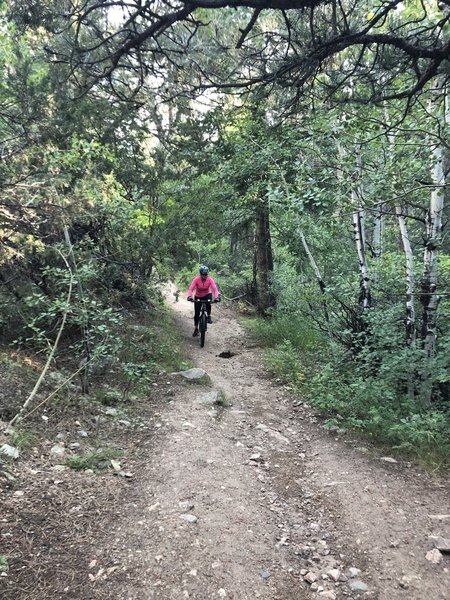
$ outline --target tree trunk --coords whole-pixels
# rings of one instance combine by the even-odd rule
[[[314,273],[320,289],[323,295],[325,292],[326,286],[318,267],[312,254],[306,241],[306,239],[302,230],[299,231],[300,238],[306,254]],[[329,322],[329,316],[327,304],[324,298],[322,303],[324,312],[324,316],[327,323]]]
[[[422,292],[421,301],[423,308],[421,335],[425,357],[425,366],[423,376],[423,400],[427,405],[431,400],[432,391],[431,362],[435,356],[436,342],[437,315],[440,298],[437,293],[438,285],[438,259],[442,228],[442,215],[444,207],[444,152],[442,142],[436,142],[432,150],[432,156],[433,162],[431,172],[431,180],[434,187],[430,197],[430,202],[426,217],[426,234],[424,242],[424,264],[422,280]],[[445,93],[445,88],[442,80],[436,77],[431,109],[434,115],[439,119],[439,108]]]
[[[401,207],[397,206],[396,209],[400,229],[402,245],[405,256],[406,264],[406,313],[405,325],[406,335],[406,341],[408,346],[414,345],[416,337],[415,308],[414,303],[414,288],[415,286],[414,277],[413,254],[408,234],[406,222],[406,217]]]
[[[374,284],[378,283],[379,275],[378,271],[379,267],[379,262],[382,254],[383,232],[383,204],[379,202],[374,212],[374,217],[372,233],[372,238],[371,253],[375,264],[372,276],[372,280]]]
[[[274,299],[269,289],[270,280],[270,276],[273,270],[273,260],[270,231],[269,208],[267,200],[263,199],[258,199],[256,205],[255,240],[255,259],[257,292],[257,307],[258,311],[261,315],[265,315],[268,308],[274,305]]]
[[[352,221],[354,233],[354,238],[356,246],[359,264],[360,282],[360,293],[359,302],[364,310],[371,308],[371,296],[369,272],[366,257],[365,217],[365,212],[362,201],[362,197],[359,180],[360,181],[362,165],[361,164],[361,149],[359,144],[356,145],[356,168],[355,181],[352,188],[351,195],[352,204],[354,208],[352,215]]]
[[[364,220],[365,216],[363,207],[360,200],[359,196],[354,189],[352,192],[352,202],[357,205],[352,215],[352,220],[354,232],[354,237],[358,256],[360,277],[360,287],[361,291],[359,301],[363,309],[369,309],[371,306],[371,296],[369,272],[366,259],[366,248],[365,239]]]

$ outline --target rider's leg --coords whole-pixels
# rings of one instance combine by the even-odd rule
[[[211,314],[212,294],[210,293],[204,298],[208,301],[206,305],[207,319],[210,324],[212,323]]]
[[[194,337],[198,335],[199,331],[198,328],[199,318],[201,305],[199,302],[195,302],[194,305],[194,322],[195,328],[193,334]]]

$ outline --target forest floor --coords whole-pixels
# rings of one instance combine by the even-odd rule
[[[390,456],[342,432],[329,432],[307,406],[269,378],[262,367],[262,357],[230,310],[216,305],[203,350],[192,336],[192,304],[171,297],[177,324],[185,337],[186,353],[195,365],[208,373],[201,381],[188,381],[178,374],[162,374],[152,386],[147,399],[116,410],[93,406],[60,420],[48,418],[45,440],[9,468],[14,478],[2,483],[0,524],[2,534],[0,552],[8,561],[0,575],[0,594],[3,600],[98,600],[180,600],[185,599],[286,600],[319,599],[450,600],[450,555],[436,551],[450,539],[450,497],[448,480],[427,474],[404,460]],[[121,452],[109,470],[99,474],[93,470],[75,471],[64,464],[68,454],[86,449],[94,438]]]

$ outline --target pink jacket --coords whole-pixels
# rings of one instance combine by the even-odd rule
[[[198,275],[192,281],[188,291],[188,296],[192,296],[195,290],[195,297],[200,298],[204,297],[210,293],[210,290],[212,290],[215,299],[219,297],[219,294],[217,286],[213,279],[209,275],[203,282],[200,275]]]

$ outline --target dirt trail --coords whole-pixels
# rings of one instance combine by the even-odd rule
[[[379,454],[344,435],[326,432],[314,413],[263,374],[260,349],[252,347],[231,311],[220,306],[213,309],[214,324],[209,327],[205,349],[192,336],[192,305],[169,296],[180,329],[186,337],[187,355],[210,377],[210,383],[188,383],[179,375],[164,375],[152,388],[150,400],[137,407],[137,417],[116,418],[109,442],[125,446],[127,466],[132,472],[131,479],[66,470],[57,472],[37,453],[13,488],[3,494],[8,516],[3,521],[6,541],[25,531],[26,541],[11,564],[10,576],[2,579],[7,599],[48,600],[178,600],[182,599],[289,600],[315,599],[450,600],[450,554],[442,555],[437,565],[425,557],[435,547],[436,537],[450,538],[450,500],[448,481],[431,478],[405,462],[385,462]],[[85,415],[81,424],[95,423],[106,427],[112,417]],[[232,405],[224,408],[212,402],[219,392]],[[76,433],[70,426],[62,434],[68,443]],[[90,440],[96,430],[88,428],[85,439]],[[219,357],[222,352],[234,353],[230,358]]]
[[[229,310],[215,306],[214,323],[209,329],[203,350],[192,336],[192,307],[185,302],[173,303],[181,329],[186,335],[190,358],[210,375],[211,387],[185,384],[160,415],[159,439],[144,478],[146,484],[131,516],[116,531],[116,547],[138,548],[137,554],[130,550],[129,563],[140,572],[115,598],[200,599],[230,598],[239,599],[376,598],[382,600],[441,600],[450,598],[450,556],[444,555],[439,565],[432,563],[424,557],[434,546],[432,536],[450,537],[450,502],[446,482],[432,479],[406,464],[385,462],[376,456],[368,456],[366,449],[325,432],[308,408],[297,403],[263,374],[260,352],[247,344],[244,333]],[[208,403],[212,391],[221,391],[233,405],[223,409]],[[236,353],[230,358],[220,358],[220,352]]]

